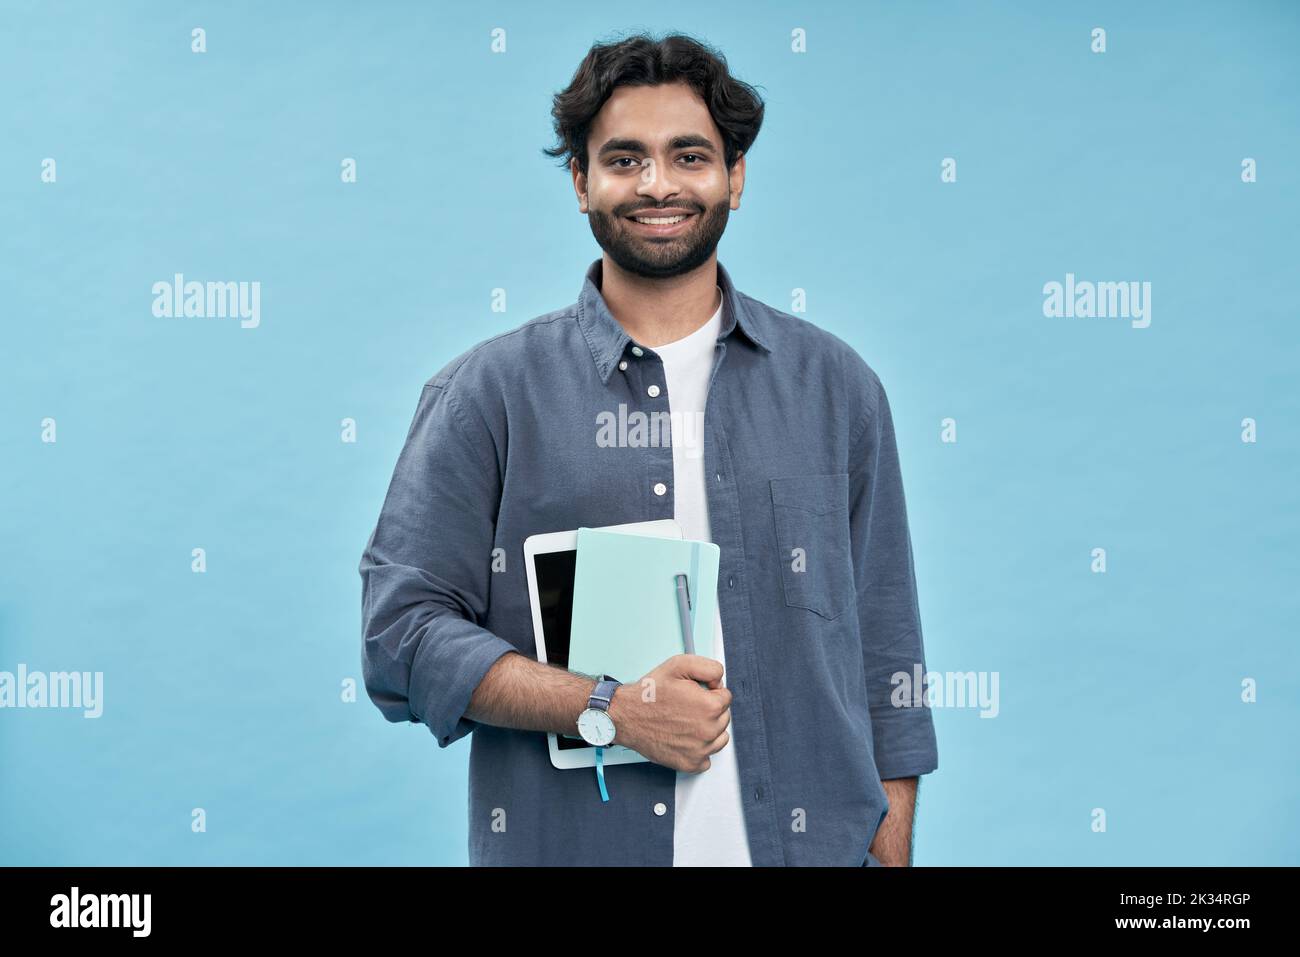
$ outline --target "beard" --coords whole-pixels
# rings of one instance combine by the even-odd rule
[[[647,237],[636,233],[626,216],[632,213],[648,213],[644,206],[613,214],[591,209],[588,215],[593,234],[598,244],[614,263],[629,273],[646,278],[669,278],[690,272],[707,261],[713,253],[726,227],[729,211],[729,199],[724,199],[713,207],[700,211],[698,207],[687,228],[681,235],[668,238]],[[686,209],[695,204],[669,203]]]

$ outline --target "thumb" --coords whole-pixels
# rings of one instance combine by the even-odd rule
[[[680,676],[706,682],[709,688],[719,687],[724,673],[724,668],[721,662],[704,656],[689,654],[682,654],[677,656],[677,667],[676,672]]]

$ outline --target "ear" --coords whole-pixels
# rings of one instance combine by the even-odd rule
[[[739,209],[741,196],[744,186],[746,165],[744,153],[740,153],[728,173],[730,197],[730,209],[735,210]]]
[[[579,210],[583,213],[588,213],[587,193],[588,189],[587,176],[580,168],[577,158],[573,157],[570,162],[570,169],[573,180],[574,188],[579,201]]]

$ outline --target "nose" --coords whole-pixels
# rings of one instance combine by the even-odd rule
[[[670,165],[653,156],[643,161],[643,166],[637,190],[638,195],[652,197],[660,201],[679,192],[680,188],[672,174]]]

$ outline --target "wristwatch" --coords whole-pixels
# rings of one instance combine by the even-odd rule
[[[605,747],[610,745],[616,736],[615,724],[608,712],[614,692],[622,683],[605,674],[601,676],[589,698],[587,708],[578,715],[577,722],[578,730],[583,740],[596,747]]]

